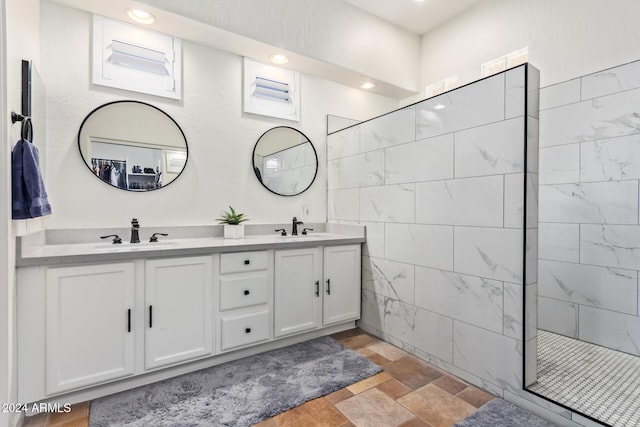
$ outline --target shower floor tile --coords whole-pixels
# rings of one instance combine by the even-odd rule
[[[538,369],[538,380],[528,389],[589,416],[616,427],[640,425],[640,357],[635,356],[545,331],[539,330],[537,359]]]

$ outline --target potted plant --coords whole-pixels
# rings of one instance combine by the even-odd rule
[[[244,213],[236,212],[233,207],[229,206],[229,211],[223,211],[223,215],[222,215],[217,219],[219,223],[224,225],[224,238],[244,238],[244,224],[241,223],[248,220]]]

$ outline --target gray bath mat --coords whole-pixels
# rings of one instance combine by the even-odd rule
[[[519,426],[534,427],[553,427],[554,425],[521,408],[510,403],[502,399],[495,398],[482,406],[474,413],[454,425],[454,427],[515,427]]]
[[[95,400],[90,407],[90,427],[115,426],[248,426],[297,406],[305,402],[345,387],[380,372],[381,368],[356,352],[348,349],[329,337],[323,337],[158,382]]]

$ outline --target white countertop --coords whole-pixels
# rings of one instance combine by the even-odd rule
[[[139,243],[129,243],[113,244],[109,242],[99,241],[87,243],[31,244],[19,244],[16,262],[17,266],[54,265],[127,260],[133,258],[148,258],[182,256],[270,249],[282,249],[358,243],[364,243],[364,226],[348,226],[353,228],[343,228],[341,225],[340,230],[347,230],[349,233],[327,232],[316,232],[306,235],[288,236],[258,234],[248,235],[241,239],[226,239],[222,237],[170,238],[160,238],[159,242],[152,243],[147,241]]]

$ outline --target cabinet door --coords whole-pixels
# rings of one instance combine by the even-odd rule
[[[323,325],[328,325],[360,318],[361,284],[361,258],[360,245],[345,245],[345,246],[324,247],[324,294],[323,317]]]
[[[134,371],[134,332],[131,328],[131,319],[134,302],[134,267],[132,263],[111,264],[47,269],[46,281],[46,394],[53,394],[131,375]]]
[[[146,262],[145,304],[145,324],[145,369],[155,368],[207,355],[213,353],[213,334],[212,299],[213,289],[212,257],[204,256],[172,259],[152,260]]]
[[[275,252],[275,303],[274,307],[275,323],[275,336],[282,336],[318,328],[320,324],[321,284],[321,259],[322,253],[320,248],[284,250]]]

